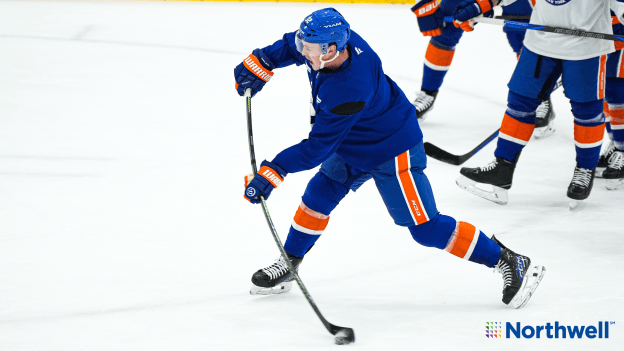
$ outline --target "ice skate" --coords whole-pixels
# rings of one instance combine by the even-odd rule
[[[550,98],[547,100],[542,102],[538,107],[536,113],[536,124],[533,135],[536,139],[540,139],[545,138],[551,135],[555,132],[553,121],[555,118],[555,113]]]
[[[619,189],[624,188],[624,151],[615,150],[609,160],[609,164],[605,171],[602,174],[603,178],[607,180],[606,187],[609,190],[615,190]]]
[[[421,122],[425,120],[427,115],[433,108],[434,104],[438,91],[432,92],[422,90],[417,93],[416,99],[411,103],[416,107],[418,120]]]
[[[598,164],[597,165],[595,175],[597,177],[602,178],[603,174],[603,173],[609,165],[611,157],[616,150],[614,141],[612,140],[611,140],[606,149],[601,153]]]
[[[517,254],[507,248],[494,237],[491,238],[501,246],[501,254],[497,263],[494,267],[494,271],[502,274],[504,282],[502,302],[517,309],[524,307],[528,302],[539,285],[546,271],[545,267],[540,265],[532,265],[529,257]]]
[[[502,158],[498,157],[493,161],[484,167],[471,168],[463,167],[460,171],[460,175],[457,179],[456,182],[459,187],[471,193],[490,201],[503,205],[507,204],[508,200],[508,189],[511,189],[513,174],[515,168],[516,162],[512,162]]]
[[[285,260],[280,256],[273,264],[254,273],[251,280],[252,282],[252,286],[250,290],[250,295],[271,295],[284,293],[290,291],[292,287],[292,281],[294,278],[290,273]],[[294,257],[288,254],[289,259],[297,272],[300,264],[303,258]]]
[[[577,163],[575,168],[573,178],[570,184],[567,192],[567,196],[571,199],[570,206],[570,210],[572,210],[579,206],[582,202],[584,200],[590,195],[593,184],[595,169],[587,169],[579,167]]]

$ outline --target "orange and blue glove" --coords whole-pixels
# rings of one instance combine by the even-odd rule
[[[280,185],[284,181],[284,177],[288,174],[283,169],[276,165],[265,160],[261,164],[260,170],[255,175],[251,174],[245,176],[245,191],[244,198],[254,204],[260,203],[260,196],[262,195],[266,201],[270,195],[272,190]]]
[[[492,17],[494,4],[492,0],[464,0],[456,8],[453,16],[454,20],[453,23],[455,27],[462,28],[464,31],[469,32],[473,31],[475,23],[471,19],[482,14],[486,17]],[[497,4],[499,1],[494,0]]]
[[[235,83],[235,88],[240,96],[244,96],[245,91],[248,87],[252,89],[252,98],[257,92],[261,91],[265,84],[270,80],[273,75],[272,70],[276,67],[260,49],[255,49],[247,58],[234,69]]]
[[[420,30],[424,36],[436,36],[441,34],[441,28],[444,24],[444,16],[441,11],[438,11],[439,7],[439,0],[422,0],[414,5],[411,9],[413,13],[417,16],[418,25]]]

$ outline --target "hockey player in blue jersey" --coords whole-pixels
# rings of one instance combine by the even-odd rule
[[[422,85],[413,103],[417,110],[417,114],[420,121],[425,120],[429,112],[433,109],[435,101],[444,79],[451,67],[456,48],[464,31],[473,31],[468,23],[462,28],[458,28],[450,22],[445,22],[443,18],[453,15],[456,8],[462,4],[462,0],[423,0],[418,2],[411,9],[417,17],[419,28],[423,35],[431,37],[426,52],[423,67]],[[539,105],[536,115],[537,121],[534,136],[538,138],[547,137],[555,131],[551,123],[555,117],[550,98]],[[501,4],[503,18],[512,18],[516,21],[529,21],[520,18],[531,16],[534,0],[512,0]],[[524,30],[510,30],[504,29],[509,43],[516,56],[520,55],[525,34]],[[494,11],[490,10],[488,16],[492,15]]]
[[[297,210],[284,247],[294,267],[299,267],[305,255],[319,238],[327,226],[331,212],[350,191],[356,191],[364,182],[373,179],[388,211],[397,225],[407,227],[415,241],[425,246],[441,249],[461,258],[501,271],[504,279],[503,302],[518,308],[524,306],[546,271],[542,266],[533,264],[528,257],[516,254],[469,223],[459,221],[438,212],[430,184],[424,172],[426,163],[421,132],[414,107],[394,81],[384,74],[379,57],[335,9],[327,8],[315,12],[305,18],[296,32],[287,33],[272,45],[256,50],[234,70],[237,90],[242,97],[246,88],[251,88],[254,94],[260,91],[273,74],[272,70],[294,64],[306,66],[313,94],[312,105],[313,128],[307,139],[282,151],[271,161],[263,161],[257,174],[246,177],[245,199],[258,204],[260,195],[267,199],[273,190],[284,181],[287,174],[311,169],[321,164],[320,171],[310,180]],[[288,291],[293,283],[285,262],[281,256],[274,264],[253,273],[251,294],[273,294]]]
[[[535,127],[536,110],[541,101],[549,97],[557,80],[561,77],[566,96],[570,101],[574,118],[574,137],[576,153],[576,166],[567,192],[572,210],[590,196],[605,129],[605,117],[603,111],[603,101],[605,89],[607,55],[615,51],[614,42],[594,38],[568,36],[556,33],[548,33],[528,30],[520,58],[509,84],[508,104],[502,123],[494,161],[483,167],[461,169],[457,184],[462,188],[485,199],[501,204],[506,204],[508,200],[507,192],[511,188],[514,172],[520,153],[530,139]],[[624,17],[624,0],[585,0],[581,1],[559,0],[537,0],[531,19],[531,24],[574,29],[589,32],[612,34],[612,12],[620,22]],[[473,18],[489,11],[493,0],[466,0],[457,8],[454,18],[457,23],[470,23]],[[493,191],[486,191],[476,184],[491,185]]]
[[[602,177],[608,180],[606,186],[608,190],[616,190],[624,187],[624,42],[616,42],[615,45],[616,52],[609,54],[606,65],[606,76],[604,110],[606,123],[606,129],[611,140],[601,155],[596,168],[596,177]],[[624,35],[624,26],[612,11],[612,21],[614,34]]]

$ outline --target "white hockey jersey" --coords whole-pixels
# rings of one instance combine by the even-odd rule
[[[624,3],[613,0],[536,0],[530,22],[532,24],[545,25],[555,27],[602,33],[613,34],[612,29],[610,10],[614,11],[619,18],[624,18]],[[570,60],[582,60],[614,52],[614,42],[607,40],[573,36],[528,30],[523,44],[530,50],[538,54],[554,58]],[[516,1],[504,0],[503,3]]]

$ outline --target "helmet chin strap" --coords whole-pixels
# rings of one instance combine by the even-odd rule
[[[326,61],[325,62],[322,58],[323,55],[322,54],[319,58],[321,64],[319,69],[323,69],[325,66],[325,64],[333,61],[339,56],[340,52],[337,51],[334,57]]]

